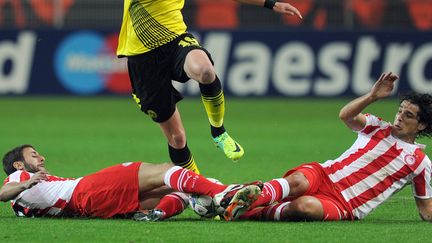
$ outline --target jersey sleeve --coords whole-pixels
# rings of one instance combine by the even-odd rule
[[[426,156],[423,161],[426,166],[423,166],[423,167],[419,174],[413,178],[412,185],[412,189],[414,197],[422,199],[427,199],[432,198],[431,174],[431,162],[427,156]]]
[[[365,113],[366,119],[366,124],[364,128],[362,130],[358,131],[358,133],[365,134],[369,134],[376,130],[376,129],[388,127],[389,125],[389,123],[385,121],[381,118],[371,114],[367,113],[366,115]]]
[[[4,181],[4,185],[5,185],[12,182],[22,182],[30,179],[33,174],[25,171],[19,170],[16,171],[8,176]]]

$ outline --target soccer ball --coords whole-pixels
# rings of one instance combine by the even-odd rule
[[[213,198],[209,196],[205,195],[191,194],[189,198],[189,204],[193,211],[197,214],[202,217],[208,218],[212,218],[219,214],[223,213],[223,208],[219,207],[216,206],[213,201]],[[219,180],[212,178],[207,178],[210,180],[218,184],[222,184]]]
[[[212,197],[206,195],[202,195],[192,194],[189,199],[189,202],[191,207],[195,213],[202,217],[209,218],[211,218],[217,215],[215,205],[214,205]]]

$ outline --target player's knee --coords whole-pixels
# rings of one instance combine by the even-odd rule
[[[207,65],[203,70],[202,74],[202,78],[203,82],[210,83],[211,83],[215,80],[216,76],[213,66],[209,66]]]
[[[177,149],[180,149],[185,147],[186,143],[186,135],[184,131],[179,131],[171,135],[171,137],[170,142],[169,140],[171,146]]]
[[[289,195],[292,196],[300,196],[304,194],[307,190],[309,186],[309,183],[306,177],[301,173],[296,173],[284,178],[287,180],[290,187],[290,191]]]
[[[318,200],[314,198],[310,197],[302,197],[295,200],[290,204],[289,209],[284,213],[294,219],[301,220],[320,220],[322,217],[322,207]]]
[[[198,68],[197,72],[199,77],[199,81],[204,84],[208,84],[213,82],[215,80],[216,76],[213,66],[205,64],[206,65],[200,65]]]
[[[294,203],[293,206],[294,211],[298,213],[298,214],[305,215],[309,215],[315,211],[315,207],[314,203],[313,203],[308,200],[301,200],[301,201]]]

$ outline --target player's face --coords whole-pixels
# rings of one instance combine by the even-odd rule
[[[23,153],[24,161],[23,163],[26,171],[34,173],[40,171],[45,171],[45,167],[44,162],[45,162],[45,158],[37,152],[37,151],[33,149],[35,148],[27,147],[23,149]]]
[[[419,107],[416,105],[409,102],[405,100],[400,105],[394,121],[392,132],[393,135],[407,142],[413,143],[418,133],[425,128],[424,124],[419,122],[418,117]]]

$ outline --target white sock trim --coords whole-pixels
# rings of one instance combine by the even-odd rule
[[[271,213],[271,212],[276,205],[275,204],[273,205],[268,206],[269,208],[267,210],[265,217],[266,219],[270,219]]]
[[[280,218],[283,208],[290,203],[292,202],[285,202],[283,203],[282,203],[279,205],[278,206],[276,209],[274,217],[275,222],[276,221],[280,221]]]
[[[179,166],[174,166],[170,168],[169,168],[166,172],[164,176],[164,181],[165,185],[166,185],[171,188],[172,188],[171,184],[170,183],[170,179],[173,173],[183,168]]]
[[[183,205],[183,209],[186,208],[189,204],[189,196],[188,198],[187,194],[180,192],[174,192],[166,196],[170,197],[175,198],[175,199],[180,201],[182,204]]]
[[[281,185],[282,189],[282,198],[280,199],[283,199],[287,197],[288,197],[290,191],[290,187],[287,180],[283,178],[278,178],[280,179],[273,179],[275,180]]]

